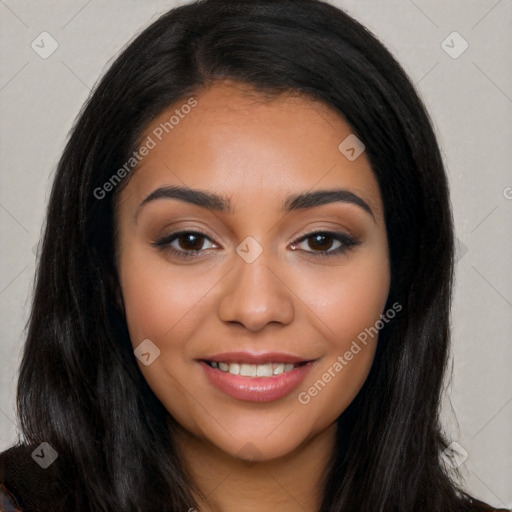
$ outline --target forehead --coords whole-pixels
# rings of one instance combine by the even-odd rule
[[[282,202],[282,197],[294,192],[317,188],[344,187],[364,194],[378,215],[381,208],[379,187],[364,152],[352,162],[338,149],[339,144],[353,134],[351,127],[338,112],[324,104],[301,95],[285,93],[271,99],[241,83],[222,81],[195,95],[195,107],[184,108],[190,98],[185,98],[164,111],[148,125],[142,137],[142,141],[151,139],[153,147],[138,165],[121,197],[141,200],[158,187],[174,184],[215,191],[231,197],[235,208],[268,200]]]

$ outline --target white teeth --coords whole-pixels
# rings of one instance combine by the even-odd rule
[[[272,365],[273,364],[269,363],[268,364],[258,365],[256,368],[256,376],[260,377],[263,376],[272,376],[273,374]]]
[[[209,362],[212,367],[224,372],[228,372],[232,374],[250,377],[270,377],[274,375],[277,375],[288,372],[294,369],[296,365],[289,363],[246,364],[219,362]]]
[[[248,376],[252,377],[256,376],[257,369],[257,365],[246,364],[242,364],[240,368],[240,375],[244,376]]]
[[[280,374],[284,372],[285,364],[283,363],[278,363],[280,364],[276,364],[273,371],[273,374],[276,375]]]
[[[236,363],[232,363],[230,365],[226,365],[228,366],[227,372],[228,370],[230,374],[231,373],[236,375],[240,374],[240,365]]]

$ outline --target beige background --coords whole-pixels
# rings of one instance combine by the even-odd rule
[[[511,0],[449,1],[442,0],[334,1],[372,30],[402,63],[420,92],[432,116],[449,173],[457,236],[460,241],[453,318],[453,377],[448,386],[443,413],[450,439],[460,444],[469,455],[461,466],[469,491],[496,506],[512,507],[512,390],[510,372],[512,360],[512,270],[511,266],[512,200],[512,78],[510,56],[512,45],[512,4]],[[52,177],[72,122],[96,81],[124,45],[160,13],[178,4],[172,1],[39,1],[1,0],[0,90],[1,168],[0,217],[0,330],[0,451],[16,440],[14,404],[16,378],[32,286],[36,245],[39,238]],[[45,30],[58,42],[58,50],[44,60],[31,47],[31,42]],[[455,30],[470,46],[455,60],[440,45]],[[456,52],[464,41],[451,38],[446,41]]]

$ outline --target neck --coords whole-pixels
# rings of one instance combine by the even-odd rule
[[[328,466],[336,444],[336,422],[324,431],[308,439],[292,452],[276,459],[256,462],[248,462],[232,456],[206,440],[197,437],[179,426],[174,429],[174,435],[183,464],[196,489],[193,493],[201,512],[257,512],[277,509],[281,512],[295,512],[299,510],[316,511],[320,509]]]

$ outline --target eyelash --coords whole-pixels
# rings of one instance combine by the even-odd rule
[[[337,248],[333,250],[321,251],[305,251],[319,257],[331,257],[343,254],[349,251],[360,244],[359,240],[342,232],[320,231],[316,231],[303,236],[291,245],[295,246],[308,239],[318,235],[323,235],[329,237],[333,237],[335,241],[338,241],[342,244]],[[191,258],[199,258],[198,254],[205,250],[191,250],[187,251],[174,249],[170,244],[181,236],[191,234],[212,241],[209,237],[203,233],[196,231],[188,231],[184,230],[169,234],[153,242],[152,245],[162,250],[169,251],[174,255],[180,258],[186,259]]]

